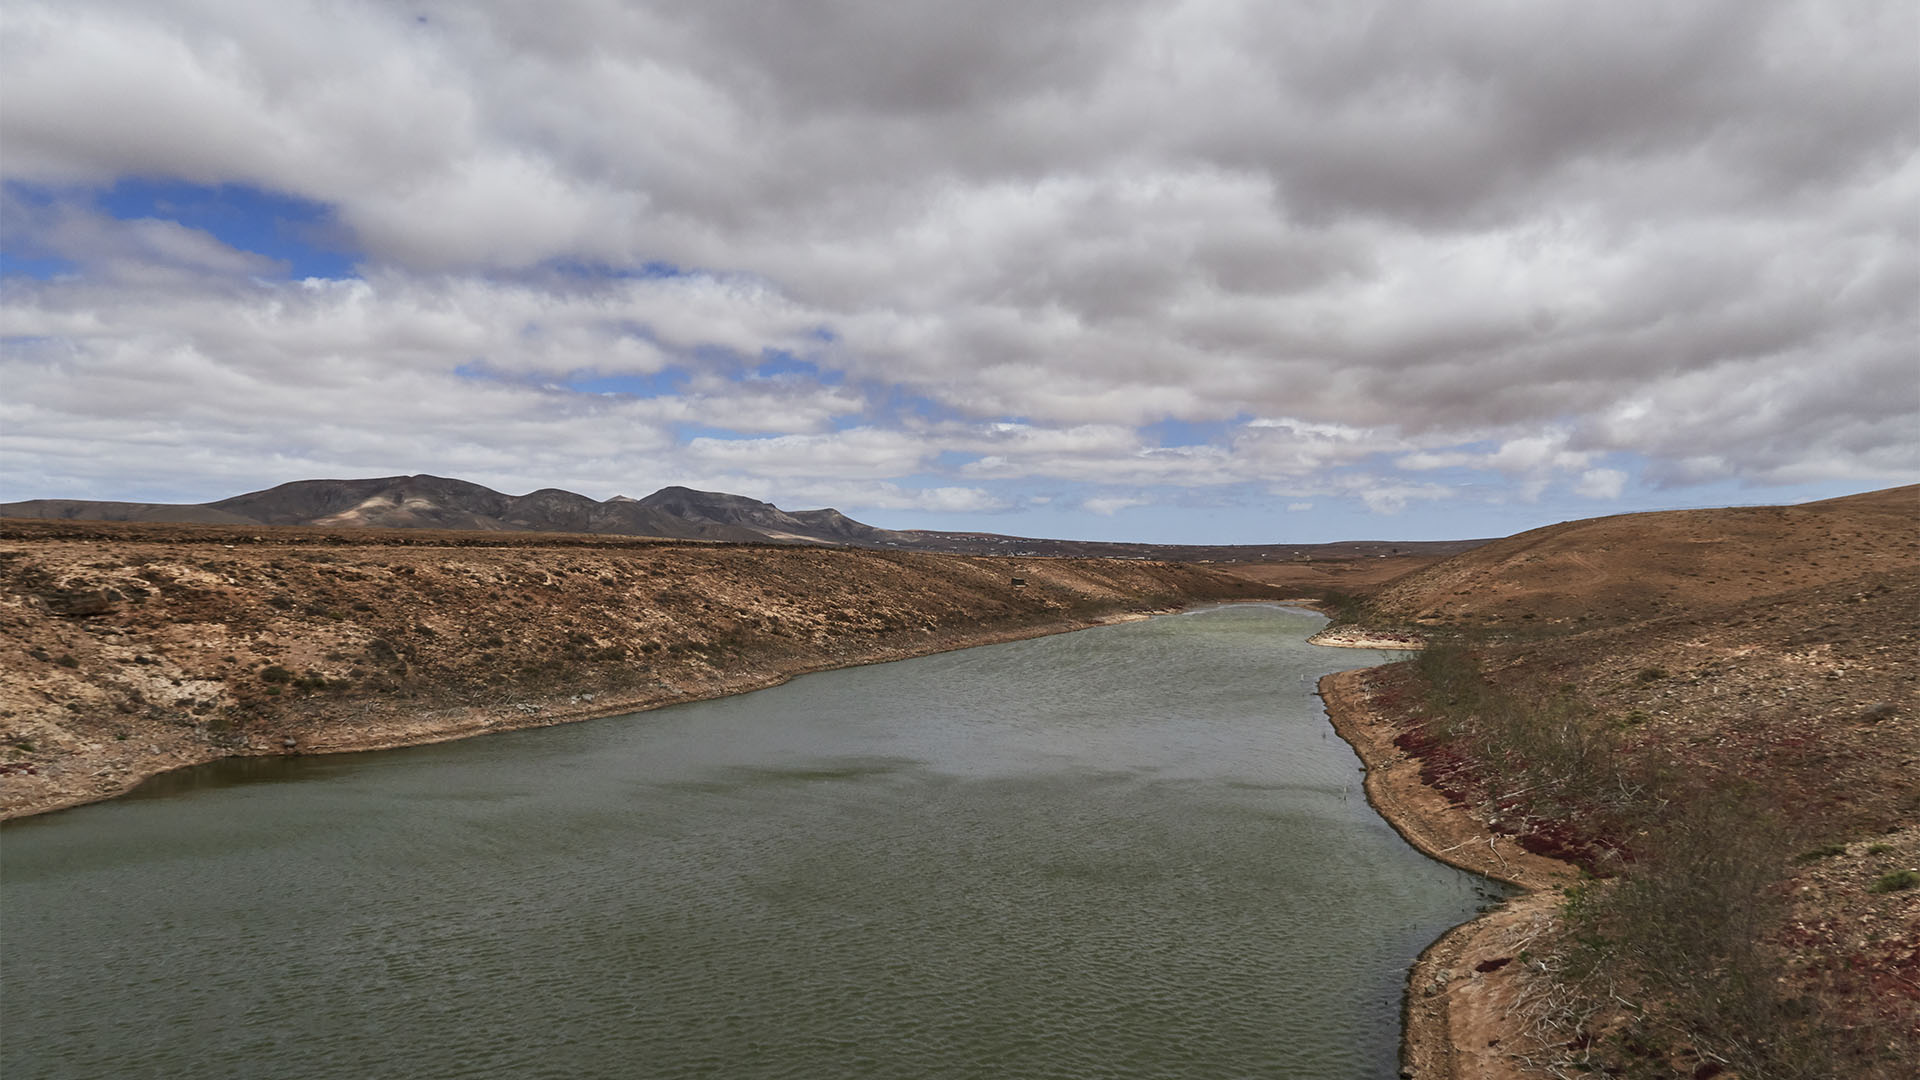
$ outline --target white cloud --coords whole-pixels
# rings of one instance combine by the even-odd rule
[[[1628,475],[1624,471],[1610,468],[1598,468],[1584,472],[1575,486],[1575,491],[1584,497],[1610,500],[1617,499],[1622,495]]]
[[[1294,489],[1396,511],[1445,496],[1436,469],[1485,473],[1508,501],[1563,491],[1622,499],[1629,479],[1600,461],[1638,460],[1645,483],[1887,483],[1920,475],[1912,344],[1920,335],[1920,131],[1912,4],[1715,0],[1689,5],[1472,2],[1439,6],[1094,3],[950,5],[923,0],[846,0],[806,14],[729,0],[562,6],[153,0],[19,0],[0,35],[0,171],[8,246],[73,262],[60,281],[11,281],[0,303],[8,468],[40,485],[106,484],[117,470],[152,472],[156,445],[208,487],[265,470],[434,469],[584,486],[655,476],[757,476],[813,491],[848,483],[920,506],[1033,504],[1014,484]],[[321,203],[360,261],[359,280],[276,284],[282,262],[159,215],[120,223],[90,209],[87,189],[131,177],[254,185]],[[657,393],[597,398],[563,389],[574,374],[663,379]],[[1164,448],[1142,427],[1168,418],[1216,427],[1205,445]],[[692,268],[682,277],[560,273],[555,265]],[[747,376],[767,356],[802,362],[784,381]]]

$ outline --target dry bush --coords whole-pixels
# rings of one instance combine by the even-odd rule
[[[1905,1061],[1873,1056],[1885,1033],[1849,1024],[1791,989],[1780,955],[1769,945],[1786,923],[1784,884],[1809,835],[1777,814],[1767,792],[1745,781],[1685,772],[1649,755],[1626,753],[1605,723],[1571,695],[1495,685],[1485,678],[1472,650],[1455,641],[1430,647],[1413,664],[1428,691],[1424,730],[1434,743],[1430,759],[1452,763],[1447,779],[1456,797],[1477,796],[1531,849],[1573,861],[1610,878],[1572,890],[1564,914],[1572,948],[1560,961],[1573,999],[1561,1010],[1569,1015],[1617,1017],[1612,1061],[1642,1065],[1648,1076],[1670,1076],[1674,1054],[1754,1080],[1904,1077]]]

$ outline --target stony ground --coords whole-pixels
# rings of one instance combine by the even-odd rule
[[[770,546],[702,545],[499,534],[339,532],[9,522],[0,529],[0,809],[7,817],[112,796],[156,771],[231,755],[329,751],[403,745],[598,715],[770,685],[796,673],[1066,629],[1126,615],[1209,600],[1271,598],[1275,590],[1202,567],[1123,560],[1005,559]]]
[[[1655,829],[1720,802],[1748,807],[1779,840],[1759,892],[1783,902],[1754,933],[1775,965],[1782,995],[1807,1002],[1838,1035],[1827,1058],[1792,1076],[1898,1076],[1920,1050],[1920,886],[1920,836],[1920,489],[1910,488],[1801,507],[1646,515],[1561,526],[1497,542],[1391,584],[1379,594],[1374,617],[1379,627],[1460,636],[1493,686],[1530,701],[1569,701],[1612,759],[1644,766],[1627,803],[1640,827]],[[1619,869],[1601,856],[1617,847],[1630,862],[1649,842],[1645,835],[1606,835],[1622,818],[1569,806],[1543,806],[1538,792],[1490,790],[1488,762],[1459,758],[1425,739],[1423,688],[1411,665],[1376,670],[1367,681],[1367,700],[1422,758],[1427,781],[1462,827],[1580,860],[1605,876]],[[1579,1006],[1543,960],[1535,974],[1535,1002],[1558,999],[1561,1012],[1514,1010],[1535,1028],[1507,1032],[1503,1043],[1538,1075],[1733,1076],[1706,1040],[1688,1041],[1683,1021],[1620,986],[1618,1001]],[[1546,941],[1568,929],[1557,908]]]

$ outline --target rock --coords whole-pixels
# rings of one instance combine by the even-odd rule
[[[123,597],[117,591],[98,589],[69,589],[42,594],[41,598],[50,612],[56,615],[71,617],[87,617],[109,613]]]

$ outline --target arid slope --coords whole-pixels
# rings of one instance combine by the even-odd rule
[[[17,522],[0,526],[0,809],[8,817],[115,795],[157,771],[232,755],[318,752],[404,745],[619,712],[769,685],[797,673],[1062,630],[1207,600],[1270,598],[1274,590],[1202,567],[1131,560],[1033,560],[771,546],[705,545],[588,537],[447,533]]]
[[[1912,573],[1920,564],[1920,485],[1794,506],[1642,513],[1562,523],[1495,541],[1417,572],[1381,590],[1373,602],[1377,619],[1427,625],[1566,631],[1710,611],[1760,598],[1831,586],[1884,573]]]
[[[1555,905],[1503,954],[1497,926],[1453,936],[1459,949],[1505,967],[1438,970],[1442,996],[1416,989],[1417,1021],[1432,1003],[1457,1002],[1452,1023],[1474,1013],[1472,995],[1497,992],[1525,1005],[1501,1011],[1509,1027],[1437,1035],[1438,1044],[1478,1047],[1476,1060],[1423,1060],[1416,1076],[1564,1075],[1597,1070],[1626,1076],[1901,1077],[1920,1048],[1920,886],[1920,789],[1920,488],[1910,487],[1798,506],[1653,513],[1567,523],[1497,541],[1388,584],[1373,597],[1367,623],[1378,630],[1418,630],[1441,644],[1420,661],[1352,674],[1342,684],[1346,725],[1362,727],[1376,769],[1412,754],[1416,775],[1437,797],[1404,802],[1456,820],[1444,830],[1465,853],[1508,844],[1578,862],[1607,881],[1581,894],[1586,914],[1570,917]],[[1598,951],[1606,966],[1576,979],[1579,958]]]

